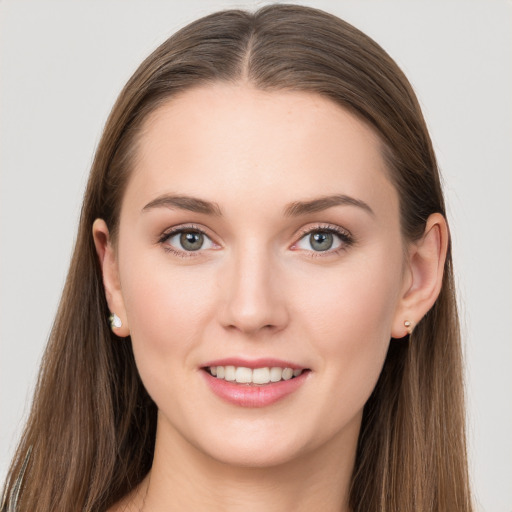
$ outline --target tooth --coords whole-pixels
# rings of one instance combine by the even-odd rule
[[[269,368],[265,367],[252,370],[246,367],[224,366],[212,366],[208,368],[212,375],[224,380],[244,384],[248,383],[261,384],[267,384],[270,382],[278,382],[281,380],[288,380],[293,377],[297,377],[303,373],[303,369],[296,369],[276,367]]]
[[[272,367],[270,370],[270,381],[273,382],[277,382],[281,380],[282,376],[282,368],[278,367]]]
[[[293,376],[293,370],[290,368],[284,368],[282,372],[282,376],[283,380],[290,380]]]
[[[225,369],[225,375],[224,377],[226,381],[235,381],[236,377],[235,372],[235,367],[233,366],[226,366]]]
[[[252,382],[256,384],[266,384],[270,382],[270,369],[267,367],[263,368],[258,368],[253,370],[252,375]]]
[[[235,373],[235,379],[237,383],[251,383],[252,381],[252,375],[253,371],[249,368],[243,367],[237,367]]]

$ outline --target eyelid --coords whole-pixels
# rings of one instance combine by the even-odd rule
[[[315,224],[313,223],[301,228],[296,234],[296,238],[300,238],[307,234],[317,231],[327,231],[342,235],[349,237],[352,237],[351,233],[347,229],[335,224],[327,223],[319,223]]]
[[[197,231],[209,237],[210,236],[205,228],[199,225],[192,223],[184,223],[186,224],[181,224],[170,227],[165,229],[158,237],[158,242],[166,241],[170,236],[179,232],[190,230],[191,231]]]

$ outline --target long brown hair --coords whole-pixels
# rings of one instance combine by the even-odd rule
[[[422,235],[428,215],[445,210],[435,155],[417,99],[405,76],[380,46],[358,30],[334,16],[312,8],[289,5],[271,5],[252,13],[234,10],[211,14],[185,27],[157,48],[140,66],[121,93],[108,120],[94,160],[84,200],[75,250],[59,309],[43,360],[31,413],[4,486],[7,502],[19,492],[19,511],[106,510],[140,483],[151,467],[156,427],[156,407],[140,382],[129,340],[117,340],[107,324],[108,310],[91,232],[93,220],[103,217],[115,237],[121,201],[133,163],[140,126],[150,113],[171,97],[193,87],[219,81],[246,81],[263,90],[298,90],[321,94],[360,116],[374,128],[383,142],[389,175],[399,194],[403,237],[411,241]],[[404,512],[411,511],[471,511],[467,472],[461,350],[450,253],[448,249],[442,290],[434,306],[416,327],[411,337],[392,341],[379,381],[365,407],[349,501],[354,511]],[[26,465],[22,488],[17,488],[18,477]]]

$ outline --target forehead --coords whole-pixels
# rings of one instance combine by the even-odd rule
[[[126,194],[141,207],[156,196],[166,193],[186,194],[218,201],[242,198],[254,205],[265,205],[336,193],[359,196],[367,202],[397,204],[396,192],[387,177],[387,169],[382,155],[380,139],[369,125],[332,101],[314,93],[291,91],[261,91],[247,85],[216,84],[190,90],[170,100],[146,118],[138,142],[134,169]]]

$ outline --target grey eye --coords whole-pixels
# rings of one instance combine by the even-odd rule
[[[196,251],[202,248],[204,241],[204,236],[202,233],[195,231],[190,231],[186,232],[182,232],[180,235],[180,243],[183,249],[190,251]]]
[[[332,247],[334,240],[332,233],[327,233],[324,231],[317,231],[316,233],[312,233],[309,236],[309,242],[312,248],[316,251],[328,251]]]
[[[333,245],[334,239],[333,234],[328,232],[314,232],[309,235],[309,242],[313,250],[318,251],[325,251],[331,249]]]
[[[174,232],[164,242],[179,251],[188,252],[193,252],[213,248],[215,245],[210,238],[199,230],[185,229]]]
[[[344,240],[342,235],[326,229],[317,229],[306,234],[296,243],[295,248],[315,252],[324,252],[336,249],[349,242],[348,240]]]

